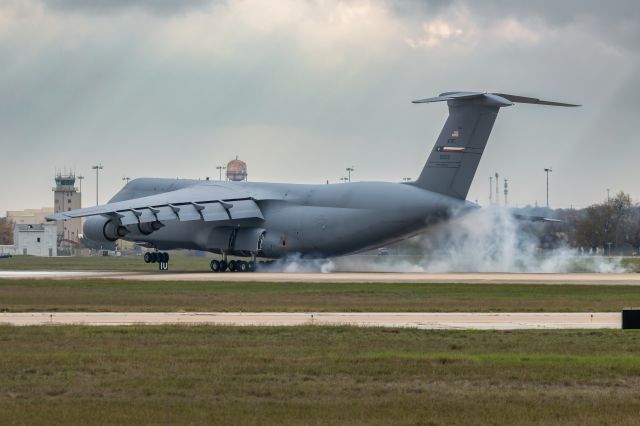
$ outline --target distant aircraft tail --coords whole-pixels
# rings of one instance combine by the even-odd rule
[[[413,103],[426,103],[446,101],[449,109],[449,115],[433,149],[418,179],[412,184],[424,189],[465,200],[483,152],[500,108],[519,103],[574,107],[579,105],[545,101],[539,99],[498,93],[460,92],[445,92],[436,97],[413,101]]]

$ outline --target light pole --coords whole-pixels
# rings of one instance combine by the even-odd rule
[[[349,178],[345,177],[341,177],[340,179],[343,183],[347,183],[349,180]]]
[[[217,166],[216,169],[219,170],[219,180],[222,181],[222,171],[227,169],[226,168],[226,167],[219,165],[221,166]]]
[[[125,183],[128,184],[131,179],[130,177],[123,177],[122,180],[127,182]]]
[[[506,208],[508,205],[508,179],[506,178],[504,178],[504,204]]]
[[[78,175],[77,178],[79,182],[79,186],[80,200],[80,208],[82,208],[82,181],[84,178],[84,176],[80,175]]]
[[[348,171],[348,182],[351,182],[351,172],[355,171],[354,170],[354,167],[352,166],[347,168],[346,169],[347,173]]]
[[[607,193],[607,202],[611,201],[610,200],[610,188],[608,188],[606,189]]]
[[[407,177],[405,177],[401,179],[405,182],[407,182],[411,181],[411,178]]]
[[[495,176],[495,184],[496,182],[495,191],[495,204],[498,205],[499,205],[499,175],[496,171]]]
[[[92,169],[96,170],[96,205],[99,205],[99,170],[102,170],[103,168],[104,167],[100,164],[97,165],[93,166],[92,165]]]
[[[489,203],[490,205],[493,204],[493,176],[489,176],[490,189],[489,194]]]
[[[546,204],[547,210],[549,207],[549,173],[553,171],[552,170],[550,166],[549,168],[545,168],[544,170],[546,174]]]

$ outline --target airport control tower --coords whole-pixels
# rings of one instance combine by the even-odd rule
[[[54,212],[59,213],[81,208],[81,194],[75,186],[76,176],[72,173],[64,173],[58,172],[55,178],[56,185],[53,189],[54,193]],[[58,242],[65,240],[77,242],[82,231],[82,219],[78,218],[57,222],[57,226]]]

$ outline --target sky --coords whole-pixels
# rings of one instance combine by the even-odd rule
[[[606,199],[606,190],[627,192],[640,202],[640,139],[636,125],[640,118],[640,2],[628,1],[571,0],[558,1],[456,0],[312,0],[0,0],[0,212],[53,205],[54,172],[67,169],[83,176],[84,206],[95,205],[95,173],[90,167],[101,162],[100,202],[105,202],[123,186],[123,177],[217,178],[217,167],[238,156],[248,164],[249,181],[337,183],[353,165],[353,181],[399,181],[419,174],[448,114],[444,104],[413,104],[409,101],[456,90],[501,92],[580,104],[580,109],[518,105],[501,110],[467,199],[487,205],[490,174],[510,179],[509,205],[545,204],[545,168],[550,167],[550,203],[552,207],[582,207]]]

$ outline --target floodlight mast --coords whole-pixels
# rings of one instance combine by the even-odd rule
[[[546,174],[546,204],[547,210],[549,207],[549,173],[553,171],[551,167],[547,168],[544,169],[544,170]]]
[[[220,165],[215,168],[218,170],[219,170],[219,180],[222,181],[222,171],[227,169],[225,168],[227,167]]]
[[[96,170],[96,206],[99,205],[99,170],[101,170],[104,168],[103,167],[100,162],[100,164],[93,166],[92,165],[92,169]]]
[[[347,173],[348,171],[348,182],[351,182],[351,172],[355,171],[354,170],[354,167],[352,166],[347,168],[346,169]]]
[[[489,176],[489,204],[492,205],[493,203],[493,176]]]

